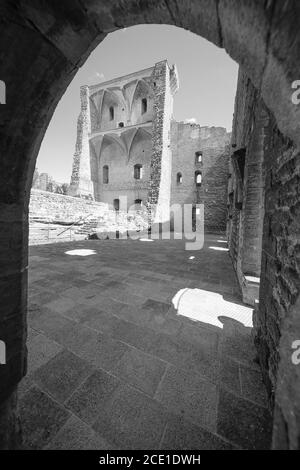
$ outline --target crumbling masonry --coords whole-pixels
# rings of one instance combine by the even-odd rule
[[[226,199],[229,146],[230,137],[225,128],[205,127],[195,124],[176,122],[173,118],[173,97],[179,86],[177,70],[175,66],[170,68],[166,60],[157,63],[152,67],[96,85],[81,87],[81,110],[78,120],[77,142],[74,156],[70,195],[86,197],[107,203],[114,207],[123,196],[127,198],[125,209],[138,205],[157,205],[164,213],[164,219],[168,221],[170,214],[169,205],[176,204],[181,207],[185,204],[204,204],[205,226],[207,230],[226,230]]]

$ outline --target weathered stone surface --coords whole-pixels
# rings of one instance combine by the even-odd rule
[[[168,418],[168,414],[164,408],[156,401],[141,393],[125,384],[121,383],[106,399],[98,415],[97,420],[92,427],[109,442],[123,449],[150,449],[158,447]]]
[[[114,448],[109,443],[102,438],[92,429],[82,421],[74,416],[71,416],[55,437],[46,447],[47,450],[98,450],[109,450]]]
[[[74,197],[43,191],[32,189],[31,193],[29,209],[29,216],[32,218],[44,218],[50,221],[56,220],[66,222],[74,222],[91,214],[95,217],[101,217],[107,210],[107,206],[106,204],[80,198]]]
[[[258,406],[253,404],[249,401],[238,398],[229,392],[221,389],[218,406],[219,408],[217,430],[219,435],[234,443],[238,446],[249,450],[270,449],[271,443],[271,439],[272,425],[271,416],[267,409]],[[256,416],[260,416],[259,423]]]
[[[299,153],[292,141],[283,135],[278,129],[278,124],[272,114],[266,107],[259,92],[255,89],[245,74],[240,73],[236,100],[232,139],[233,151],[245,148],[245,165],[243,181],[239,180],[238,170],[231,167],[231,181],[229,187],[229,230],[230,252],[244,292],[246,275],[260,277],[259,303],[255,305],[254,317],[255,341],[271,407],[275,407],[275,424],[272,444],[275,448],[283,446],[295,449],[299,444],[299,401],[296,390],[299,386],[297,367],[292,362],[292,343],[300,336],[299,323],[295,314],[300,285],[300,276],[298,256],[299,246]],[[233,207],[238,198],[243,207]],[[259,403],[264,403],[264,396],[259,396]]]
[[[20,399],[20,415],[24,440],[24,448],[33,450],[41,448],[49,442],[70,417],[70,413],[64,408],[51,398],[51,397],[34,386],[29,389]]]
[[[161,445],[161,449],[172,450],[193,450],[197,449],[204,450],[233,450],[235,447],[222,440],[217,436],[204,429],[205,428],[198,427],[187,421],[179,417],[174,416],[170,420],[167,425]]]
[[[252,310],[240,305],[236,279],[227,252],[210,250],[211,245],[224,246],[219,235],[209,235],[205,240],[205,248],[197,253],[197,261],[188,259],[182,240],[154,242],[150,251],[147,243],[129,240],[124,243],[117,240],[74,242],[64,245],[43,245],[31,248],[30,267],[31,288],[34,292],[35,308],[30,310],[30,322],[35,329],[30,328],[28,344],[30,372],[19,386],[21,400],[27,410],[22,409],[25,420],[26,442],[35,442],[36,447],[53,449],[70,446],[90,449],[98,439],[92,427],[97,421],[97,431],[100,435],[99,447],[107,441],[107,448],[117,445],[148,446],[150,440],[155,447],[200,445],[204,448],[222,448],[235,447],[232,441],[227,445],[221,438],[201,426],[213,428],[219,385],[233,392],[234,399],[243,397],[239,384],[240,373],[246,367],[251,370],[244,377],[244,397],[249,389],[259,395],[262,389],[258,367],[251,362],[253,347],[248,329],[243,324],[230,318],[233,311]],[[212,297],[218,297],[215,290],[226,296],[231,293],[227,306],[210,302],[206,304],[207,318],[203,323],[203,296],[193,314],[170,307],[170,301],[182,287],[183,283],[210,291]],[[61,403],[63,409],[78,416],[76,420],[69,418],[61,427],[59,410],[41,399],[47,411],[32,409],[31,392],[35,387]],[[70,256],[65,253],[79,247],[93,248],[94,256],[83,258]],[[155,418],[157,408],[167,420],[166,434],[161,435],[161,421]],[[140,432],[144,420],[153,412],[154,419],[150,425]],[[126,294],[128,304],[114,300],[122,289]],[[217,313],[221,320],[218,327],[206,322]],[[46,279],[53,288],[46,299],[43,294]],[[123,389],[140,398],[123,400],[122,393]],[[149,403],[152,411],[143,418],[141,406]],[[118,415],[131,434],[124,437],[122,424],[118,426]],[[111,399],[118,407],[118,413],[104,413],[111,408]],[[258,427],[262,417],[256,414],[251,422]],[[37,440],[36,428],[29,424],[37,420],[38,433],[43,439]],[[57,282],[57,275],[68,278],[67,284]],[[138,432],[130,427],[131,415],[138,428]],[[49,417],[43,421],[34,414],[38,412]],[[138,297],[139,303],[131,304],[131,297]],[[231,361],[221,346],[224,341]],[[186,421],[177,416],[183,410]],[[188,441],[188,432],[194,432],[192,440]],[[235,437],[240,425],[235,421]],[[173,395],[176,406],[167,399]],[[257,398],[250,396],[253,405]],[[101,427],[103,412],[105,421]],[[166,435],[166,440],[157,439]],[[220,406],[219,414],[224,413]],[[50,432],[50,443],[47,437]]]
[[[201,377],[172,367],[168,368],[159,388],[154,397],[160,402],[166,406],[168,410],[201,426],[213,432],[216,431],[216,417],[217,395],[217,390],[215,385],[205,380]]]
[[[201,127],[200,125],[181,122],[172,121],[171,132],[172,170],[171,203],[177,204],[181,207],[185,204],[204,204],[204,227],[206,231],[225,231],[227,210],[226,199],[228,176],[228,168],[230,133],[227,133],[225,128],[217,127]],[[195,180],[195,176],[197,171],[201,172],[202,178],[201,186],[197,186]],[[196,152],[201,152],[202,155],[201,162],[197,162]],[[182,177],[182,182],[179,184],[177,180],[178,172]]]
[[[14,390],[6,400],[1,403],[0,410],[0,446],[1,450],[8,450],[17,449],[21,447],[22,441],[20,420],[19,418],[17,406],[17,394]]]
[[[127,352],[124,355],[112,370],[113,374],[129,383],[150,396],[153,396],[162,377],[165,371],[166,365],[167,364],[162,361],[147,355],[142,352],[132,348]]]
[[[168,222],[171,216],[171,229],[182,231],[182,226],[173,225],[173,219],[183,220],[184,215],[183,208],[184,204],[204,204],[204,221],[206,230],[225,231],[226,207],[226,195],[228,164],[228,147],[230,136],[224,128],[204,127],[192,124],[178,123],[172,119],[173,97],[179,87],[176,66],[170,67],[165,59],[146,69],[88,87],[81,87],[81,111],[78,119],[77,136],[73,165],[70,194],[89,198],[106,203],[114,211],[115,201],[119,201],[120,210],[134,209],[137,200],[144,206],[157,212],[151,215],[151,220]],[[135,178],[135,165],[140,165],[142,174],[139,179]],[[202,183],[196,185],[196,175],[199,171],[202,176]],[[185,226],[185,231],[192,231],[192,221],[189,227]],[[201,161],[197,162],[197,152],[201,152]],[[168,212],[171,203],[173,213]],[[143,110],[143,100],[147,101]]]

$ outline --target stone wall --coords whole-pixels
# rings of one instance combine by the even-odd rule
[[[44,218],[50,221],[56,220],[57,221],[68,221],[73,222],[77,220],[81,217],[85,217],[91,214],[96,217],[98,216],[102,216],[107,209],[107,204],[97,202],[81,198],[62,195],[39,190],[32,189],[31,193],[29,209],[29,218]]]
[[[71,187],[71,195],[90,195],[91,183],[93,187],[92,195],[96,200],[113,204],[113,199],[119,199],[124,209],[133,205],[138,198],[156,209],[156,216],[152,215],[156,222],[165,222],[169,225],[170,214],[169,210],[170,204],[204,204],[206,229],[224,231],[226,227],[226,189],[228,166],[228,150],[229,136],[224,128],[210,128],[176,122],[172,120],[173,106],[173,96],[179,87],[176,66],[170,68],[167,60],[156,63],[154,67],[89,87],[81,87],[81,111],[78,122],[76,149],[74,157]],[[137,162],[143,166],[143,180],[134,180],[133,175],[133,167]],[[202,171],[203,185],[195,187],[195,170]],[[141,98],[146,98],[148,102],[147,113],[141,113]],[[103,166],[108,166],[109,176],[108,184],[103,182]],[[204,159],[198,166],[195,161],[195,153],[201,150]],[[182,184],[177,184],[176,178],[178,171],[183,174]],[[110,107],[114,108],[114,117],[110,119]],[[123,126],[118,128],[120,118]]]
[[[124,209],[133,205],[136,199],[141,199],[146,205],[148,194],[148,188],[150,176],[150,167],[152,148],[151,139],[151,135],[142,129],[138,129],[131,143],[129,155],[127,156],[117,142],[107,142],[102,148],[99,161],[99,171],[98,175],[99,187],[99,201],[106,202],[112,204],[113,200],[126,196],[128,202]],[[134,164],[142,164],[142,179],[134,179]],[[109,183],[103,184],[103,165],[107,165],[109,169]]]
[[[171,136],[172,162],[172,171],[171,204],[180,204],[178,205],[200,203],[204,203],[204,217],[205,229],[208,231],[225,231],[227,211],[226,199],[228,176],[228,167],[230,135],[225,128],[217,127],[201,127],[200,125],[181,122],[172,121]],[[195,181],[195,171],[201,171],[202,175],[202,182],[200,187],[197,187]],[[196,157],[196,152],[202,152],[202,161],[197,164]],[[179,172],[182,176],[182,182],[178,184],[177,177]]]
[[[172,156],[170,147],[171,145],[171,120],[173,108],[173,95],[177,90],[177,77],[176,70],[169,68],[167,61],[161,61],[155,65],[152,75],[152,80],[154,91],[154,112],[152,132],[152,143],[151,172],[149,186],[149,194],[148,201],[151,207],[155,205],[157,209],[156,216],[156,221],[159,222],[169,221],[169,212],[171,188],[171,178]]]
[[[0,401],[0,436],[1,450],[5,450],[20,449],[22,444],[21,431],[21,425],[20,420],[18,415],[17,400],[17,393],[15,389],[11,395],[4,402]]]
[[[275,427],[273,437],[273,446],[280,447],[298,449],[300,442],[300,366],[292,362],[292,355],[294,351],[292,347],[294,341],[300,340],[299,294],[300,290],[300,208],[299,204],[300,184],[300,154],[295,149],[291,141],[279,132],[274,119],[271,115],[268,130],[268,139],[265,152],[265,169],[266,173],[265,188],[265,211],[262,258],[262,270],[264,274],[261,283],[259,303],[259,310],[255,318],[256,334],[256,342],[267,385],[273,402],[274,394],[277,388],[275,407]]]
[[[92,86],[81,86],[81,108],[77,128],[77,138],[73,164],[70,192],[72,196],[92,196],[97,200],[113,203],[113,199],[126,196],[128,200],[127,206],[131,206],[137,198],[157,209],[157,215],[161,218],[163,210],[168,221],[169,213],[171,178],[171,167],[172,163],[170,145],[171,134],[170,130],[173,107],[173,95],[178,90],[177,72],[175,66],[169,67],[167,60],[162,60],[150,68]],[[133,163],[143,164],[143,181],[135,181],[133,177]],[[103,184],[102,170],[104,165],[108,165],[110,175],[108,184]],[[147,100],[147,110],[142,111],[142,98]],[[113,107],[113,117],[110,111]]]
[[[232,139],[232,152],[228,200],[229,208],[228,230],[230,251],[240,282],[244,282],[247,272],[260,277],[259,302],[254,309],[254,335],[264,379],[268,391],[271,409],[275,407],[275,419],[273,437],[273,448],[298,448],[300,440],[299,422],[300,412],[300,367],[292,362],[293,342],[300,339],[299,299],[300,283],[299,243],[300,221],[299,203],[300,157],[292,142],[281,134],[277,127],[275,119],[246,75],[240,70],[236,100]],[[239,166],[243,152],[245,156],[244,177],[239,174]]]
[[[261,270],[261,253],[264,209],[264,152],[266,144],[266,129],[269,118],[269,113],[258,93],[247,76],[240,70],[239,74],[233,121],[231,155],[229,167],[228,200],[228,221],[227,225],[229,236],[229,249],[237,274],[245,302],[253,305],[258,297],[259,282]]]

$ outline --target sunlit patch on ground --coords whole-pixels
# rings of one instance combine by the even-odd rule
[[[73,249],[75,250],[70,250],[65,252],[65,254],[75,256],[88,256],[92,255],[97,254],[95,250],[87,249]]]
[[[219,317],[227,317],[235,320],[241,323],[246,327],[252,327],[252,309],[246,306],[241,305],[225,300],[221,294],[200,289],[185,288],[178,291],[172,300],[174,307],[179,315],[187,317],[193,320],[223,328],[223,324],[219,319]]]
[[[209,249],[210,249],[218,251],[229,251],[229,249],[227,248],[214,246],[210,246]]]
[[[245,275],[245,278],[247,281],[259,284],[260,282],[260,278],[258,277],[247,275]]]

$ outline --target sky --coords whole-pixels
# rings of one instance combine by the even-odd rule
[[[90,85],[116,78],[154,65],[158,61],[167,59],[170,65],[176,63],[179,77],[179,90],[174,97],[174,118],[178,121],[195,118],[196,122],[203,126],[222,126],[231,131],[238,66],[223,49],[219,49],[214,45],[201,37],[183,29],[174,26],[160,25],[140,25],[116,31],[108,35],[92,53],[74,78],[57,106],[42,143],[36,165],[39,172],[48,172],[58,183],[70,182],[73,156],[75,148],[78,115],[80,111],[80,98],[79,93],[81,85]]]

